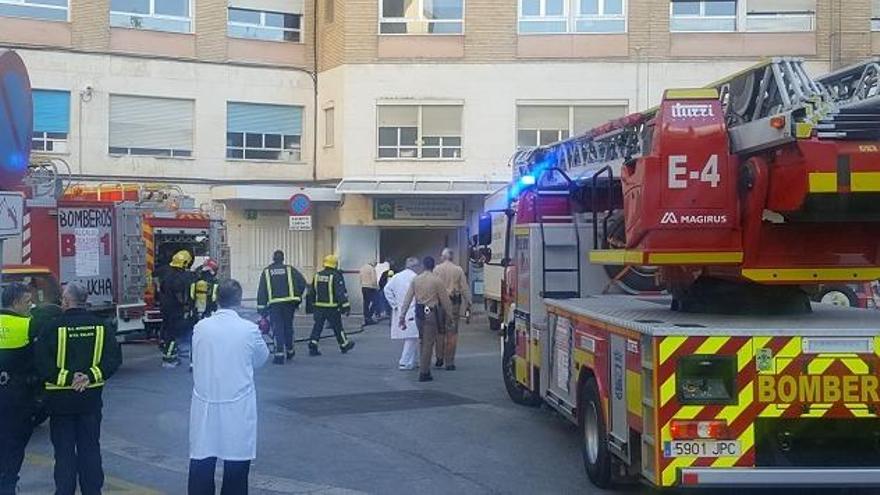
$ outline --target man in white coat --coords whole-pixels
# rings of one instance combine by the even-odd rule
[[[406,309],[400,307],[403,303],[407,293],[417,273],[420,263],[417,258],[411,257],[406,260],[406,269],[390,279],[385,287],[384,292],[387,300],[392,309],[391,324],[391,338],[395,340],[403,340],[403,350],[399,362],[399,369],[405,371],[417,369],[419,354],[419,335],[415,319],[415,301]],[[406,326],[402,327],[398,324],[402,311],[406,311],[405,316]]]
[[[217,302],[220,309],[208,318],[202,320],[195,326],[192,347],[194,387],[192,395],[190,425],[190,448],[189,495],[215,494],[214,478],[217,459],[225,461],[221,495],[246,495],[248,491],[248,477],[251,460],[256,459],[257,431],[257,404],[253,370],[264,365],[269,356],[269,350],[256,324],[241,318],[235,310],[241,305],[242,286],[235,280],[225,280],[218,288]]]

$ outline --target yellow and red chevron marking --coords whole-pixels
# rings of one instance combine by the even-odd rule
[[[155,268],[155,250],[153,228],[149,223],[145,217],[142,221],[142,236],[145,246],[145,258],[146,274],[145,272],[146,283],[145,300],[150,303],[154,294],[153,279],[153,275]]]
[[[738,467],[755,466],[755,420],[760,417],[823,417],[832,418],[877,417],[877,410],[864,403],[839,401],[825,404],[793,400],[780,404],[778,400],[766,401],[767,396],[760,396],[758,376],[786,377],[789,384],[805,376],[807,381],[824,380],[828,377],[858,377],[863,382],[873,383],[875,373],[880,367],[880,356],[849,354],[803,354],[801,337],[687,337],[672,336],[660,338],[658,346],[657,392],[658,401],[657,426],[659,436],[656,451],[661,486],[671,486],[676,483],[679,469],[685,467]],[[737,355],[738,373],[736,383],[738,401],[730,405],[682,405],[678,402],[675,373],[679,356],[695,354],[716,355]],[[740,456],[716,458],[685,457],[667,458],[663,455],[663,443],[672,440],[670,426],[672,420],[706,420],[722,419],[727,422],[731,438],[740,441]],[[769,369],[757,371],[755,356],[760,349],[769,349],[772,356],[772,365]],[[875,342],[875,351],[880,354],[880,337]],[[796,395],[798,399],[806,394],[798,389]],[[812,396],[816,397],[820,394],[814,391]],[[843,383],[842,379],[831,382]],[[793,395],[789,388],[787,396]]]
[[[177,213],[176,216],[177,219],[192,220],[203,220],[210,219],[208,215],[201,213]]]

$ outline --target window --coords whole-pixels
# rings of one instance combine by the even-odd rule
[[[880,0],[872,0],[872,10],[871,29],[874,31],[880,31]]]
[[[335,130],[335,109],[331,107],[324,109],[324,122],[325,126],[324,133],[324,145],[328,147],[334,146]]]
[[[192,32],[192,20],[190,0],[111,0],[110,26],[129,28],[188,33]]]
[[[275,12],[254,10],[230,7],[228,11],[228,35],[231,37],[278,41],[284,41],[301,42],[302,13]]]
[[[380,33],[385,34],[459,34],[463,33],[464,0],[380,0]]]
[[[572,135],[580,134],[609,120],[626,115],[627,107],[622,105],[521,105],[517,109],[517,147],[522,148],[527,148],[551,144],[568,138]]]
[[[704,32],[708,31],[721,32],[746,31],[755,32],[793,32],[812,31],[814,27],[816,0],[734,0],[672,0],[671,5],[671,13],[670,30],[681,32]]]
[[[462,155],[462,134],[461,130],[462,106],[458,105],[379,105],[378,110],[378,158],[383,159],[460,159]]]
[[[61,21],[68,21],[68,0],[0,0],[0,16],[18,17],[44,20]]]
[[[519,33],[525,34],[570,33],[619,33],[626,32],[626,9],[625,0],[519,0]]]
[[[54,91],[33,89],[33,128],[32,149],[37,152],[56,153],[66,153],[68,149],[68,141],[70,114],[70,93],[66,91]]]
[[[228,159],[253,160],[270,160],[296,162],[301,160],[302,120],[302,107],[295,106],[228,102],[227,107],[227,142],[226,155]]]
[[[137,155],[167,157],[191,157],[193,149],[193,124],[194,100],[110,95],[110,138],[109,153],[116,155]]]

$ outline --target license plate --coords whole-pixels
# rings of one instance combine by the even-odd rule
[[[683,441],[668,441],[664,443],[664,454],[666,458],[685,457],[703,457],[708,458],[731,457],[740,457],[740,445],[739,441],[716,440],[685,440]]]

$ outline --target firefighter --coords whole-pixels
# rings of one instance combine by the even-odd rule
[[[295,313],[302,299],[307,283],[303,275],[295,268],[284,263],[284,252],[277,249],[273,254],[273,262],[263,270],[260,278],[257,296],[257,306],[262,316],[268,316],[275,341],[275,349],[273,363],[283,365],[286,360],[290,360],[295,356],[294,337],[294,323]]]
[[[197,275],[197,280],[190,285],[190,299],[192,303],[194,322],[196,322],[211,315],[217,308],[217,292],[219,284],[216,279],[216,275],[219,268],[217,262],[209,258],[201,266]]]
[[[315,323],[309,341],[309,350],[310,356],[317,356],[321,355],[318,347],[321,334],[326,323],[329,322],[333,330],[342,353],[346,353],[355,347],[355,342],[349,339],[343,330],[342,315],[350,315],[350,306],[342,273],[338,269],[338,259],[335,255],[331,254],[325,257],[323,263],[324,269],[316,274],[312,284],[312,289],[314,293]]]
[[[441,332],[436,345],[437,357],[436,367],[446,366],[446,370],[451,371],[456,369],[455,362],[459,325],[463,310],[467,314],[469,314],[472,301],[468,280],[462,268],[452,261],[454,256],[453,251],[449,248],[443,248],[441,255],[441,263],[435,268],[434,273],[443,281],[452,304],[452,312],[451,317],[446,326],[445,332]]]
[[[89,292],[83,284],[71,281],[65,287],[62,299],[63,314],[54,320],[35,343],[35,359],[40,378],[45,381],[46,401],[50,416],[50,436],[55,454],[54,477],[57,495],[74,495],[78,479],[82,495],[100,494],[104,479],[99,440],[102,412],[102,391],[106,380],[111,377],[121,364],[122,356],[112,327],[105,326],[103,320],[85,310]]]
[[[440,332],[451,316],[452,306],[444,282],[433,272],[436,263],[433,257],[428,256],[422,261],[424,271],[414,278],[400,307],[407,308],[415,301],[415,318],[421,344],[420,348],[419,367],[420,371],[419,378],[420,382],[432,381],[431,368],[431,355],[435,340],[440,337]],[[401,314],[397,323],[401,329],[406,328],[405,314]]]
[[[36,379],[32,345],[31,320],[29,314],[32,297],[27,287],[20,283],[12,283],[3,290],[2,297],[3,308],[0,312],[0,495],[15,495],[18,475],[24,459],[25,449],[33,430],[32,416],[34,412],[34,397],[32,386]]]
[[[163,319],[163,367],[172,368],[179,365],[179,343],[185,336],[190,323],[190,300],[189,296],[191,280],[191,276],[188,270],[193,260],[192,255],[186,250],[181,250],[174,254],[169,264],[170,268],[164,276],[161,284],[160,307]]]

